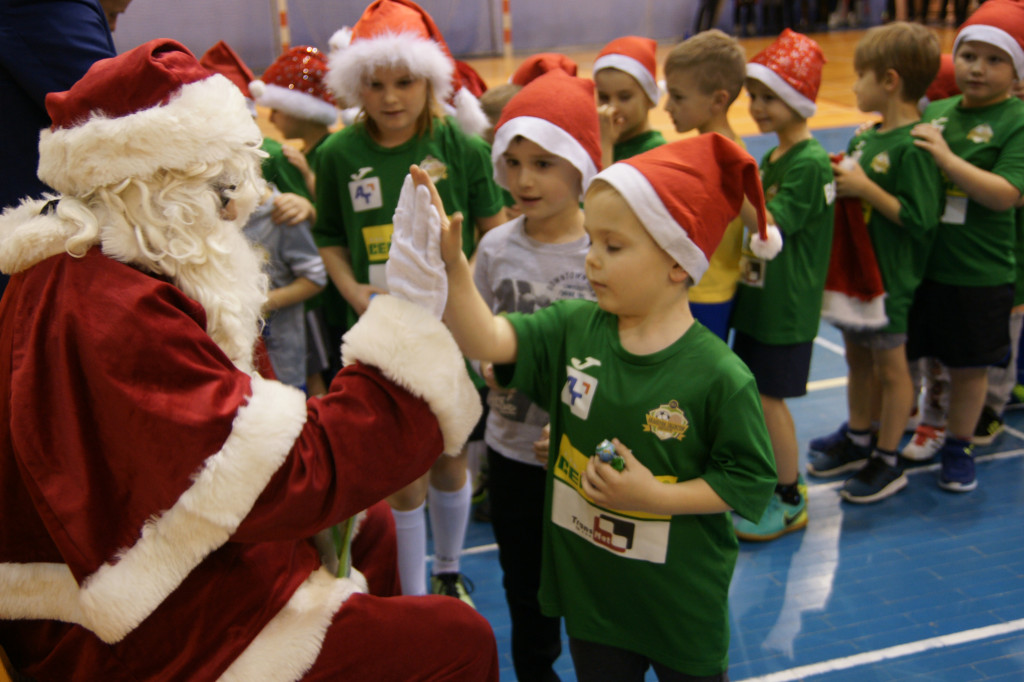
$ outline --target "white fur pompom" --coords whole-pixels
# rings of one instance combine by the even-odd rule
[[[350,45],[352,36],[352,29],[348,25],[336,31],[329,39],[328,44],[331,52],[342,50]]]
[[[481,135],[489,128],[491,124],[477,98],[465,88],[461,88],[455,93],[454,101],[455,117],[463,131],[473,135]]]
[[[263,97],[266,91],[266,85],[264,81],[258,79],[249,83],[249,89],[251,94],[254,99],[258,100]]]
[[[774,224],[768,224],[766,231],[766,238],[761,238],[759,233],[755,234],[751,237],[750,244],[751,249],[758,258],[769,260],[773,259],[782,250],[783,242],[781,232]]]
[[[838,165],[841,170],[848,171],[852,169],[859,164],[858,163],[857,159],[853,157],[845,156],[839,163]]]

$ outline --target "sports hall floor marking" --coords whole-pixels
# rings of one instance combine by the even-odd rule
[[[1016,620],[898,645],[882,649],[797,667],[761,676],[746,678],[737,682],[785,682],[806,679],[806,678],[916,654],[931,650],[960,645],[1024,630],[1024,619]]]

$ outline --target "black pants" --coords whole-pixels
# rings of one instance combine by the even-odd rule
[[[491,521],[499,550],[499,561],[503,571],[503,584],[510,613],[512,658],[517,678],[523,682],[555,682],[559,679],[553,670],[553,664],[561,652],[560,620],[542,615],[537,598],[541,569],[541,549],[546,471],[541,467],[521,463],[503,456],[488,447],[489,493],[491,504]]]
[[[647,669],[652,666],[660,682],[730,682],[727,671],[715,675],[705,676],[695,676],[677,671],[659,663],[652,661],[641,654],[624,649],[573,638],[569,638],[569,645],[578,682],[643,682]]]

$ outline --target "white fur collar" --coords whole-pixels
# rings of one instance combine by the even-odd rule
[[[44,213],[44,208],[51,196],[41,199],[28,199],[18,206],[6,209],[0,216],[0,271],[11,274],[23,271],[47,258],[64,252],[66,241],[75,234],[76,227],[57,217],[55,213]]]

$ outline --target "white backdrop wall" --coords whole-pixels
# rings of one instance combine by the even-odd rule
[[[700,0],[511,0],[513,46],[517,55],[581,47],[598,47],[616,37],[632,34],[645,35],[658,40],[675,40],[691,33]],[[271,0],[134,0],[119,21],[114,43],[121,52],[155,37],[165,37],[180,41],[198,55],[222,38],[237,51],[258,76],[276,56],[275,21]],[[501,55],[501,0],[417,0],[434,18],[455,56]],[[288,0],[292,45],[311,44],[325,50],[332,32],[357,20],[370,0]],[[731,0],[723,0],[720,25],[728,29],[731,18]]]

